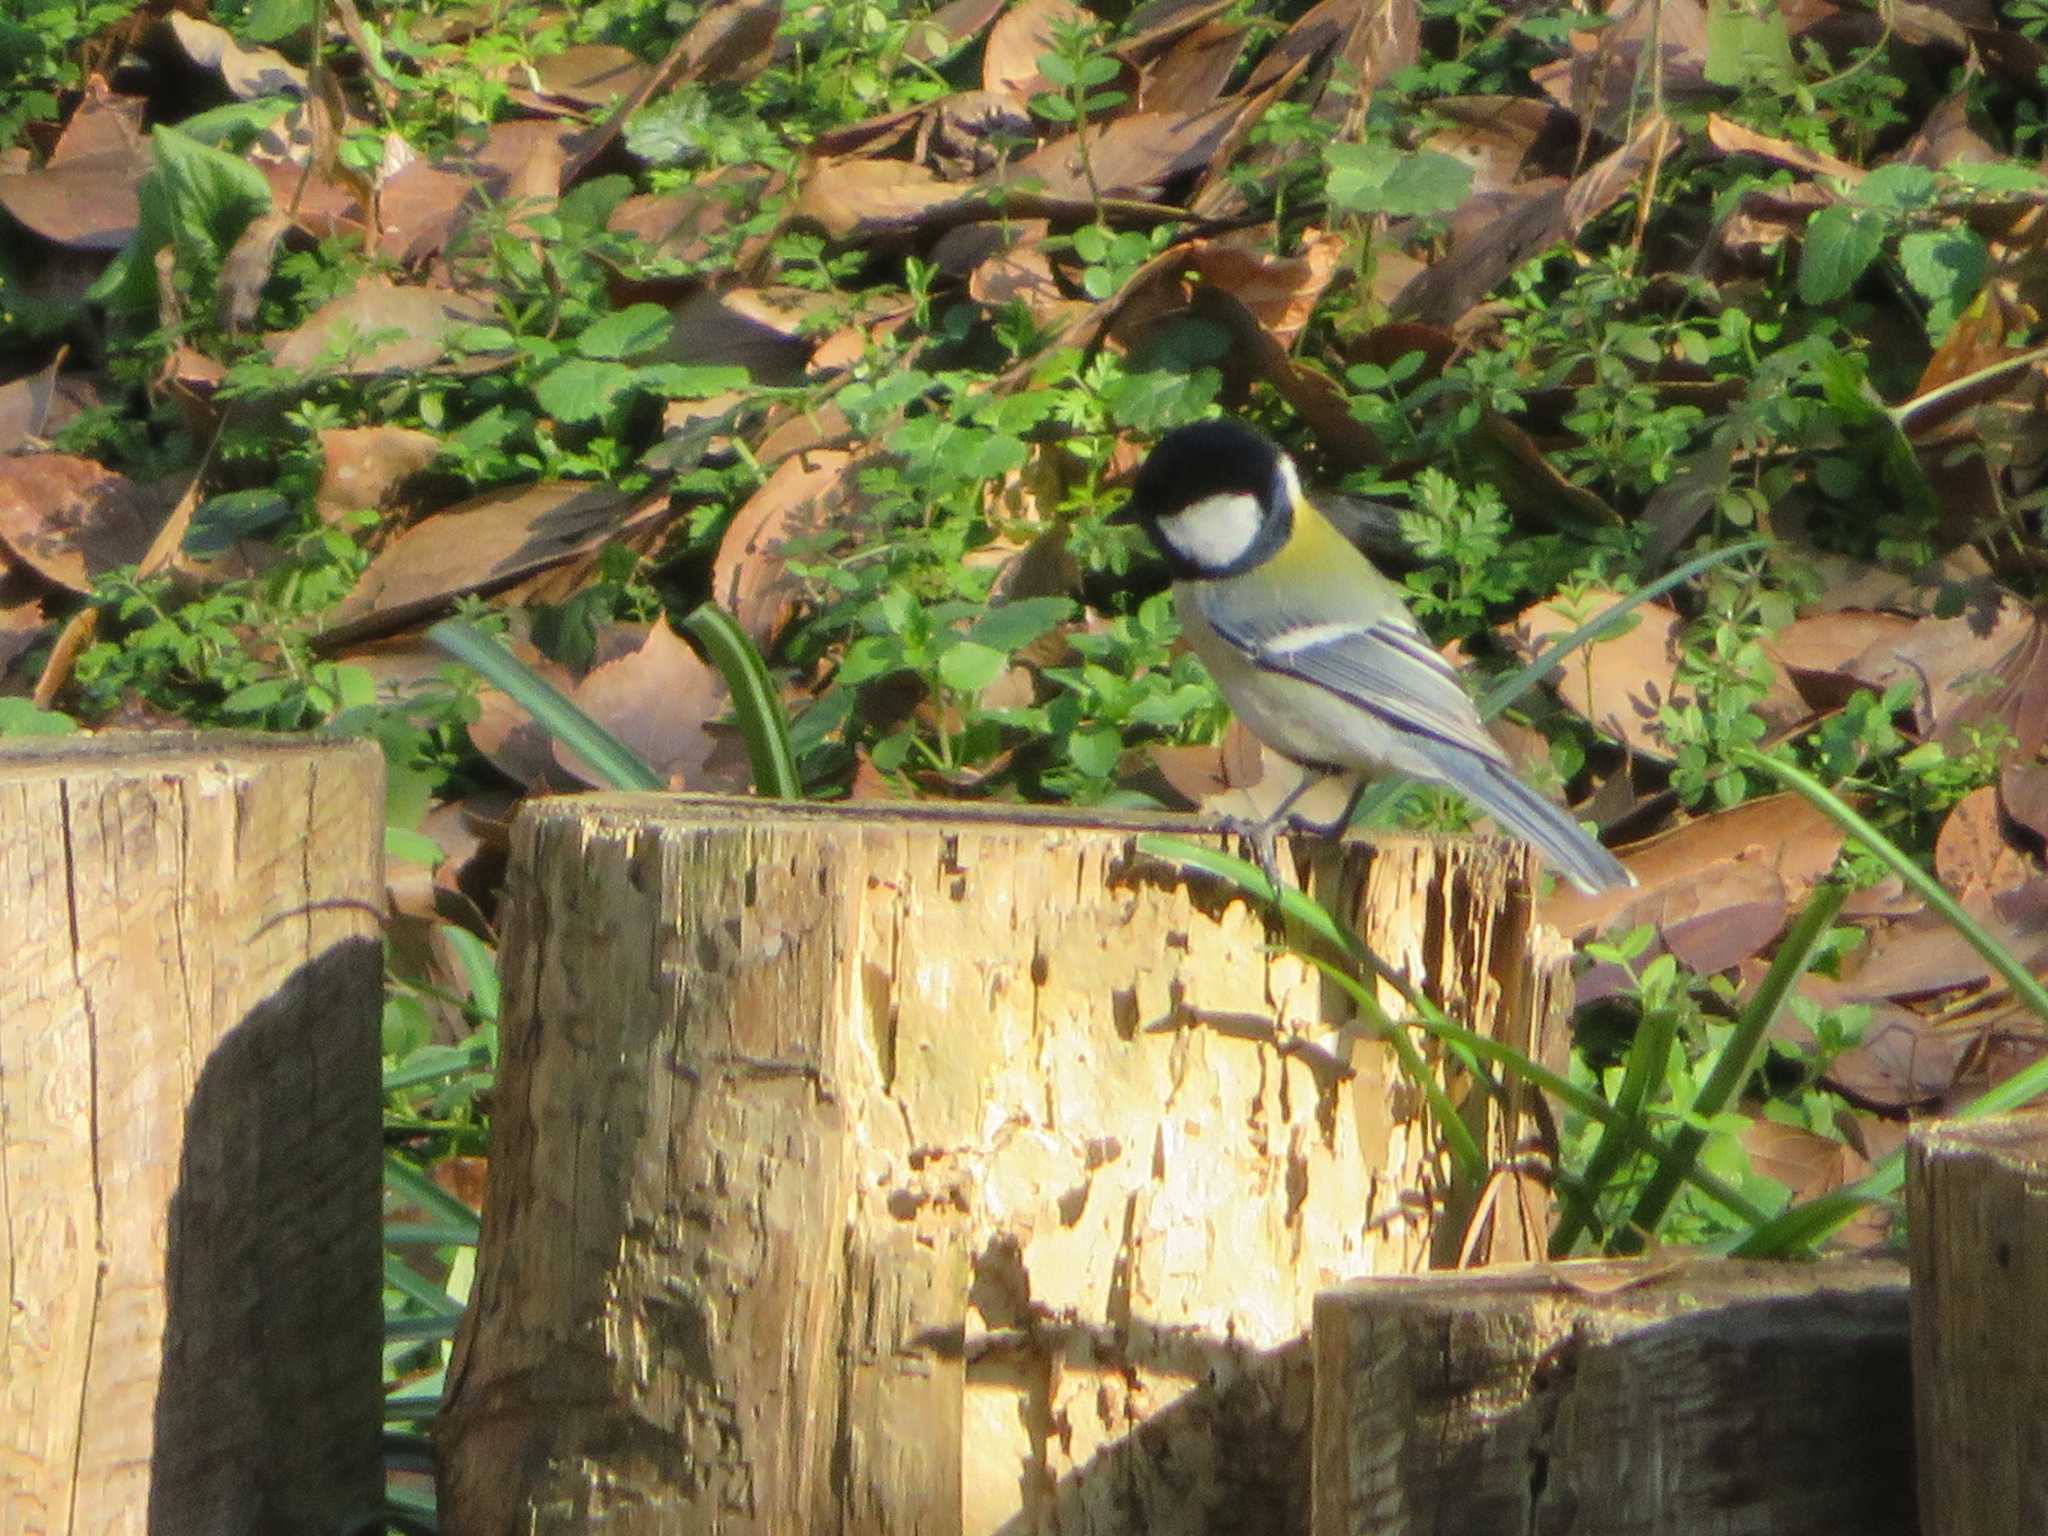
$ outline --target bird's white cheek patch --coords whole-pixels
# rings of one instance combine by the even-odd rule
[[[1246,494],[1225,494],[1206,498],[1158,521],[1161,533],[1176,552],[1198,569],[1215,569],[1230,566],[1250,549],[1260,530],[1261,510],[1257,498]]]

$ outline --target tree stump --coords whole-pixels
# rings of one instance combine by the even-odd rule
[[[380,1019],[383,769],[375,747],[153,733],[0,745],[0,926],[10,948],[0,990],[0,1260],[11,1285],[0,1365],[0,1528],[8,1532],[329,1533],[338,1518],[369,1512],[381,1496]]]
[[[1553,1536],[1913,1536],[1906,1276],[1899,1264],[1836,1259],[1811,1265],[1703,1261],[1562,1264],[1498,1273],[1368,1281],[1320,1297],[1314,1320],[1316,1392],[1313,1536],[1405,1536],[1411,1532],[1538,1533]]]
[[[1925,1536],[1995,1536],[2048,1530],[2048,1113],[2039,1110],[1963,1123],[1936,1123],[1914,1130],[1909,1144],[1907,1187],[1913,1285],[1913,1364],[1920,1459],[1920,1508]]]
[[[1309,1370],[1302,1339],[1316,1290],[1359,1273],[1413,1270],[1458,1252],[1476,1210],[1480,1256],[1540,1251],[1547,1211],[1459,1187],[1386,1047],[1338,1034],[1349,1005],[1235,893],[1134,853],[1134,827],[1186,832],[1185,818],[1098,823],[1051,815],[603,795],[530,804],[514,831],[493,1158],[474,1302],[458,1342],[442,1424],[442,1525],[453,1536],[530,1532],[854,1533],[1306,1531]],[[1455,1012],[1551,1051],[1565,949],[1530,923],[1523,849],[1415,841],[1328,853],[1319,876],[1388,962],[1418,977]],[[1466,1103],[1485,1145],[1504,1161],[1526,1127],[1490,1114],[1477,1091]]]

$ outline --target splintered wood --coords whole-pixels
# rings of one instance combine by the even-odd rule
[[[1464,1246],[1510,1258],[1532,1251],[1546,1211],[1505,1174],[1490,1191],[1460,1188],[1384,1047],[1340,1032],[1349,1005],[1237,895],[1135,853],[1132,823],[596,795],[529,806],[514,835],[494,1156],[475,1302],[458,1347],[443,1424],[442,1522],[449,1532],[987,1533],[1302,1532],[1307,1526],[1308,1323],[1316,1290],[1359,1274],[1411,1271]],[[1387,957],[1478,1024],[1528,1038],[1553,1021],[1564,952],[1528,929],[1524,853],[1503,846],[1410,842],[1328,856],[1319,875]],[[1525,1127],[1499,1123],[1473,1091],[1466,1110],[1503,1165]]]
[[[2048,1531],[2048,1112],[2037,1110],[1963,1123],[1938,1123],[1915,1129],[1909,1144],[1907,1188],[1913,1282],[1913,1382],[1920,1458],[1920,1506],[1925,1536],[2003,1536],[2007,1533]]]
[[[9,1533],[329,1533],[344,1514],[375,1507],[381,1492],[380,1019],[383,767],[375,746],[161,733],[10,743],[0,750],[0,928],[9,946],[0,979],[0,1267],[11,1283],[0,1362],[0,1530]]]
[[[1314,1315],[1316,1402],[1313,1536],[1530,1533],[1593,1536],[1914,1536],[1906,1277],[1898,1263],[1837,1259],[1809,1265],[1653,1260],[1532,1266],[1488,1273],[1371,1280],[1322,1295]]]

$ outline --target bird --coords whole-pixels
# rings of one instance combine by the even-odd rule
[[[1342,833],[1371,778],[1393,772],[1457,790],[1509,832],[1534,844],[1571,884],[1588,893],[1635,883],[1625,866],[1587,833],[1569,813],[1525,784],[1484,725],[1457,672],[1432,645],[1403,602],[1401,591],[1303,493],[1293,460],[1264,434],[1240,420],[1220,416],[1176,428],[1159,439],[1139,469],[1121,518],[1139,522],[1168,566],[1181,627],[1235,715],[1262,743],[1308,771],[1282,803],[1252,830],[1271,881],[1271,836],[1304,791],[1331,774],[1359,779],[1343,817],[1318,831]]]

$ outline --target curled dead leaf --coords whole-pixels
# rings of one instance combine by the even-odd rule
[[[816,534],[842,513],[852,492],[849,472],[854,456],[844,451],[822,450],[787,457],[735,515],[722,540],[712,571],[711,596],[766,651],[796,610],[801,586],[787,574],[784,547],[791,538]]]
[[[907,234],[958,217],[981,202],[980,197],[941,180],[930,171],[909,161],[854,158],[815,163],[804,176],[794,216],[815,223],[832,239],[843,242],[864,241]]]
[[[636,498],[590,482],[553,481],[495,491],[439,513],[403,533],[373,560],[352,592],[332,610],[330,626],[319,639],[328,651],[396,630],[444,610],[457,596],[491,593],[671,515],[667,490]]]
[[[743,738],[735,727],[718,724],[730,701],[723,679],[663,619],[648,626],[639,646],[596,666],[573,688],[573,701],[662,775],[671,788],[730,793],[744,792],[750,783],[750,767]],[[558,740],[552,748],[555,764],[587,785],[600,782],[583,761]]]

